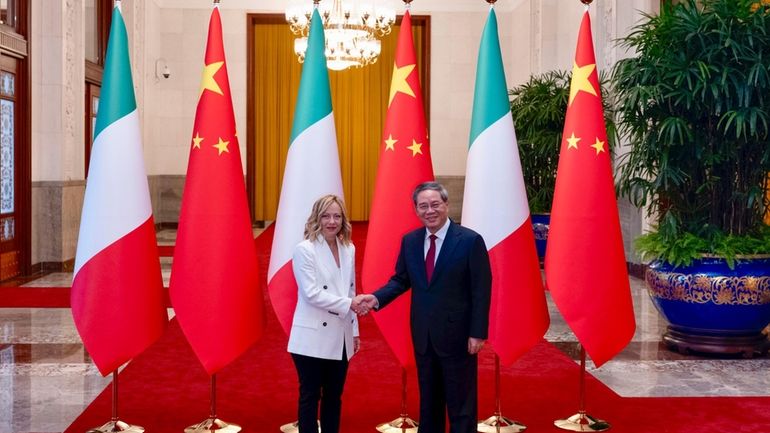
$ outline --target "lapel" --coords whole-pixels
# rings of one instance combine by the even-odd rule
[[[458,231],[454,222],[450,221],[446,236],[439,251],[431,280],[428,285],[429,288],[432,282],[437,281],[446,265],[452,253],[459,241],[459,236],[460,232]]]
[[[344,246],[339,240],[337,241],[340,258],[340,266],[341,272],[339,273],[341,291],[347,293],[350,287],[352,270],[351,265],[352,261],[351,257],[351,250],[350,246]]]
[[[322,271],[323,278],[327,283],[332,285],[336,288],[342,287],[340,279],[340,273],[333,256],[331,250],[323,237],[318,237],[314,244],[318,262]],[[341,267],[343,262],[342,255],[342,249],[338,242],[338,249],[340,252],[340,259]]]
[[[426,233],[426,228],[415,231],[408,239],[409,244],[406,245],[406,254],[408,254],[407,263],[414,263],[416,268],[416,277],[413,282],[413,287],[415,282],[421,282],[423,287],[427,288],[428,286],[427,277],[425,267],[424,245]]]

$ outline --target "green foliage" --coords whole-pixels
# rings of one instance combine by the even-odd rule
[[[686,264],[700,253],[717,254],[733,260],[736,254],[770,253],[762,221],[762,217],[769,204],[766,197],[770,167],[770,14],[752,11],[752,0],[686,0],[674,5],[666,4],[659,16],[650,15],[620,42],[637,56],[617,62],[612,77],[622,134],[631,141],[631,150],[620,159],[618,185],[620,192],[638,206],[645,206],[658,223],[658,232],[643,237],[637,245],[647,257],[664,259],[673,264]]]
[[[563,71],[550,71],[545,73],[531,76],[527,82],[510,90],[511,110],[514,121],[529,205],[532,213],[550,213],[553,197],[558,160],[569,94],[571,73]],[[607,97],[603,97],[605,118],[610,149],[616,142],[616,130],[613,111]],[[609,95],[606,86],[608,79],[601,77],[603,95]]]
[[[664,228],[666,226],[659,226],[657,231],[643,235],[636,239],[635,246],[643,259],[661,259],[675,266],[689,266],[693,260],[700,258],[707,252],[725,259],[728,265],[732,269],[736,261],[742,256],[748,256],[760,254],[767,254],[770,250],[770,227],[762,226],[757,232],[741,236],[727,235],[719,231],[714,231],[709,235],[702,237],[686,232],[673,232]]]

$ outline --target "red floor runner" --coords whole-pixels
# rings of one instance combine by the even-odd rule
[[[133,361],[120,375],[120,413],[122,419],[145,427],[148,433],[179,433],[184,428],[205,419],[209,413],[209,379],[193,354],[176,322],[172,321],[168,330],[159,342]],[[770,433],[770,398],[621,398],[590,375],[587,379],[587,412],[612,422],[614,432],[694,432],[705,431]],[[287,341],[271,309],[267,308],[266,335],[245,354],[218,375],[218,414],[220,418],[243,425],[243,432],[277,433],[279,425],[296,419],[297,380],[291,360],[285,350]],[[577,410],[578,366],[552,345],[543,342],[517,362],[512,368],[504,368],[502,375],[503,413],[529,426],[528,432],[557,432],[552,420],[573,414]],[[352,360],[343,401],[342,433],[375,432],[374,425],[396,417],[400,410],[400,369],[370,317],[361,320],[363,350]],[[107,387],[65,432],[82,433],[109,420],[111,387]],[[480,358],[480,417],[492,414],[494,400],[494,366],[492,353],[485,349]],[[257,240],[261,272],[266,271],[272,232],[270,228]],[[409,374],[409,414],[417,418],[417,391],[414,374]],[[364,227],[356,225],[354,232],[359,261],[363,254]]]
[[[70,287],[0,287],[0,308],[68,308],[70,305]]]

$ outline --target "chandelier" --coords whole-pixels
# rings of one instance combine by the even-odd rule
[[[318,4],[321,0],[313,0],[312,6],[308,0],[301,1],[293,0],[287,8],[285,15],[291,30],[297,37],[294,42],[294,51],[300,63],[304,61],[308,38],[310,22],[314,7],[317,7],[323,23],[325,38],[325,53],[328,68],[337,71],[353,67],[362,67],[376,62],[381,50],[381,37],[390,33],[396,17],[394,8],[388,7],[389,0],[364,0],[358,6],[354,0],[333,0],[330,7],[327,2],[322,7]]]

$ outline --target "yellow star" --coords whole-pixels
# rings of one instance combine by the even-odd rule
[[[568,143],[568,149],[572,148],[577,149],[578,149],[578,145],[577,144],[581,139],[582,138],[575,137],[574,131],[570,137],[566,139]]]
[[[218,149],[218,155],[220,155],[224,152],[228,152],[229,154],[229,150],[228,147],[229,141],[223,141],[221,137],[220,137],[218,143],[212,146]]]
[[[413,153],[413,158],[417,153],[422,154],[422,150],[421,149],[422,143],[417,143],[414,139],[412,145],[407,147],[407,149],[411,150]]]
[[[589,146],[595,149],[596,149],[596,155],[597,155],[601,152],[605,152],[604,146],[605,142],[599,140],[597,136],[596,142],[593,145]]]
[[[577,63],[574,63],[570,88],[569,105],[571,105],[579,91],[583,91],[592,95],[598,96],[597,92],[593,85],[588,79],[596,67],[595,63],[578,67]]]
[[[394,66],[390,90],[389,107],[397,93],[400,92],[410,96],[415,97],[415,94],[409,85],[406,80],[416,66],[415,64],[408,65],[398,68],[394,62]]]
[[[204,66],[201,83],[199,94],[199,98],[206,89],[223,96],[223,93],[217,82],[214,78],[214,76],[224,64],[224,60],[219,62],[215,62]]]
[[[201,149],[200,143],[205,139],[199,136],[199,133],[196,132],[196,136],[193,139],[193,148]]]
[[[394,145],[398,140],[393,139],[392,134],[389,134],[389,135],[388,139],[385,140],[386,146],[385,150],[389,150],[394,151]]]

